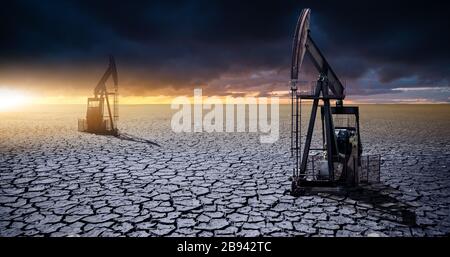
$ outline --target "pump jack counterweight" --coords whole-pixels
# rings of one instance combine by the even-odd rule
[[[118,136],[117,124],[118,116],[118,77],[116,65],[113,56],[110,56],[109,61],[109,66],[98,83],[94,90],[94,97],[88,98],[87,103],[87,108],[86,119],[79,119],[78,124],[78,130],[89,133]],[[111,76],[114,83],[114,91],[109,93],[106,83]],[[113,97],[112,109],[109,97]],[[105,109],[106,107],[107,115],[105,119]]]

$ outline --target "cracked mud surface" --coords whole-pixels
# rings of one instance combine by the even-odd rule
[[[280,139],[276,144],[260,144],[256,133],[226,133],[176,134],[170,131],[171,111],[166,106],[122,107],[120,129],[129,134],[156,142],[162,146],[76,132],[76,119],[83,116],[84,106],[39,109],[27,113],[0,113],[0,236],[294,236],[298,235],[317,236],[441,236],[450,234],[450,106],[361,106],[361,127],[364,153],[382,153],[381,183],[340,194],[330,192],[298,197],[289,196],[290,183],[288,179],[292,171],[289,155],[289,113],[282,108]]]

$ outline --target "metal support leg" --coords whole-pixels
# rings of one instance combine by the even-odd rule
[[[325,136],[325,132],[324,117],[324,112],[322,107],[321,109],[321,117],[322,133],[322,148],[325,149],[325,140],[326,140]]]
[[[332,148],[333,150],[333,145],[332,140],[334,137],[334,135],[330,134],[335,132],[332,129],[331,112],[329,99],[324,99],[324,113],[326,133],[327,151],[328,166],[329,172],[329,179],[333,181],[334,179],[334,172],[333,157],[333,153]]]
[[[112,114],[109,102],[109,99],[107,94],[105,94],[106,102],[107,102],[107,106],[109,117],[111,128],[111,130],[115,131],[114,123]]]
[[[306,138],[305,143],[302,159],[300,173],[301,171],[301,175],[306,173],[307,162],[312,138],[315,121],[317,112],[318,104],[319,100],[318,99],[314,99],[308,129]]]

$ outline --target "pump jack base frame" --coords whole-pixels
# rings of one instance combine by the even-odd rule
[[[120,134],[118,130],[102,130],[104,131],[96,130],[79,130],[79,132],[90,133],[88,134],[102,135],[119,136],[119,134]]]
[[[86,119],[79,119],[78,122],[78,131],[81,132],[93,134],[98,135],[107,135],[114,136],[116,137],[120,135],[119,131],[117,128],[113,129],[106,129],[106,125],[99,127],[89,128],[88,124]]]
[[[330,181],[311,181],[296,179],[292,179],[291,195],[296,197],[316,193],[339,193],[344,192],[349,189],[352,189],[349,186],[339,185],[339,183]]]

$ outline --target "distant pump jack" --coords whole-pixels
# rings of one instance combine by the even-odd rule
[[[78,130],[80,131],[98,134],[118,136],[117,122],[118,120],[118,76],[115,62],[113,56],[110,56],[109,61],[109,66],[100,80],[94,90],[94,97],[88,98],[87,103],[87,108],[86,119],[79,119],[78,124]],[[114,83],[114,91],[109,93],[106,83],[111,76]],[[110,103],[110,95],[113,99],[112,107]],[[107,112],[105,116],[105,108]]]
[[[293,49],[290,86],[291,92],[291,155],[293,159],[292,194],[297,195],[316,188],[343,186],[355,186],[363,182],[368,182],[369,173],[378,173],[379,180],[379,154],[376,166],[362,165],[362,149],[359,126],[359,107],[342,106],[345,95],[344,87],[313,40],[309,29],[310,15],[310,9],[303,9],[297,24],[293,41]],[[320,74],[314,87],[307,90],[301,90],[297,87],[299,71],[305,55],[309,56],[314,66]],[[313,100],[310,118],[303,148],[301,142],[301,99]],[[322,131],[322,146],[318,148],[311,148],[315,120],[319,106],[321,111]],[[336,100],[336,107],[331,107],[330,100]],[[323,105],[318,105],[320,100]],[[368,175],[362,176],[364,172]],[[368,161],[370,156],[366,156]]]

